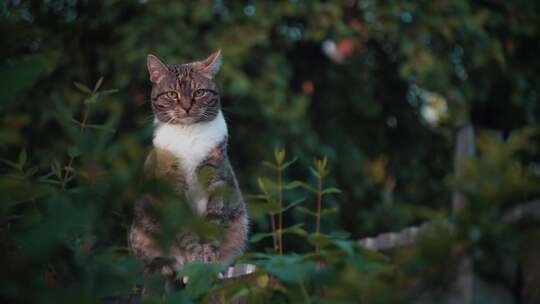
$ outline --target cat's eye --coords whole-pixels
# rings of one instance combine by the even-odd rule
[[[205,95],[206,91],[203,89],[200,89],[196,90],[193,94],[194,97],[201,97]]]
[[[176,97],[178,96],[176,92],[172,91],[170,91],[166,93],[166,96],[172,99],[178,98]]]

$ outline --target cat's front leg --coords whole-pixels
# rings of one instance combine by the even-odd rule
[[[224,199],[225,199],[224,195],[227,190],[226,184],[224,180],[219,179],[212,182],[208,187],[208,201],[206,210],[205,214],[208,219],[212,221],[216,221],[221,224],[223,216],[225,204]]]
[[[207,188],[208,200],[206,211],[204,216],[207,221],[213,224],[218,225],[220,234],[207,239],[202,246],[202,258],[204,263],[219,263],[219,252],[220,244],[223,238],[222,234],[228,224],[228,219],[226,213],[226,208],[227,192],[230,191],[226,182],[219,174],[215,174],[212,178]]]
[[[199,184],[203,187],[207,197],[206,207],[203,213],[204,217],[213,222],[221,223],[221,220],[230,190],[226,178],[226,173],[223,163],[208,163],[200,168],[198,174],[199,180]]]

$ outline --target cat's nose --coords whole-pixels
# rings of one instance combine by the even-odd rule
[[[188,98],[185,98],[180,100],[180,105],[185,112],[188,113],[192,106],[192,100]]]

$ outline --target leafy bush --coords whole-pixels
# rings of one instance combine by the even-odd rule
[[[228,301],[246,296],[252,302],[354,302],[369,303],[436,302],[448,296],[464,257],[471,259],[475,277],[481,279],[484,292],[502,286],[517,301],[538,302],[538,216],[532,213],[514,222],[507,221],[507,212],[538,195],[539,154],[533,149],[539,138],[535,129],[539,116],[538,4],[533,1],[479,2],[460,1],[378,2],[365,0],[334,3],[323,1],[243,2],[203,1],[187,2],[54,0],[50,1],[5,1],[0,4],[0,143],[0,300],[10,303],[51,303],[136,301],[143,285],[147,287],[145,302],[196,302],[223,297]],[[192,264],[183,273],[191,278],[185,290],[168,294],[160,277],[143,281],[139,264],[126,252],[126,232],[131,222],[132,203],[143,193],[155,193],[174,200],[167,184],[143,182],[142,165],[149,150],[152,130],[144,59],[147,53],[155,53],[169,61],[179,63],[201,58],[217,48],[223,48],[224,64],[218,79],[231,133],[230,156],[248,202],[253,227],[248,252],[239,262],[257,265],[257,270],[248,281],[223,283],[216,265]],[[426,222],[433,223],[413,245],[380,254],[358,245],[357,239]],[[467,123],[478,129],[478,155],[464,163],[460,175],[453,177],[454,131]],[[180,222],[206,233],[209,228],[197,221],[184,208],[172,208],[164,213],[172,231]],[[450,196],[455,189],[461,192],[468,203],[458,212],[451,211]]]

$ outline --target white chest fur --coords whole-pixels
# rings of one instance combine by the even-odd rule
[[[196,173],[195,171],[200,163],[205,159],[210,151],[224,140],[228,133],[226,124],[221,110],[213,121],[203,122],[190,125],[184,125],[158,124],[154,132],[153,143],[154,147],[168,150],[178,158],[180,165],[185,176],[188,187],[188,196],[196,211],[200,214],[205,213],[207,202],[207,195],[197,183]]]

